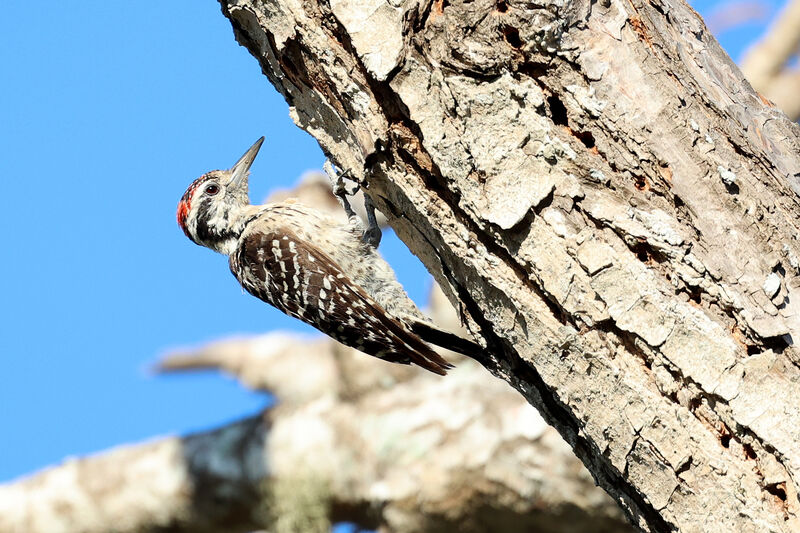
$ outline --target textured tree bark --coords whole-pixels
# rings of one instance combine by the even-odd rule
[[[798,477],[800,465],[800,357],[792,342],[798,328],[800,145],[797,126],[758,97],[708,32],[696,12],[678,0],[629,1],[397,0],[221,0],[239,41],[251,51],[272,83],[285,95],[296,123],[312,134],[340,167],[349,168],[368,182],[370,195],[404,241],[420,257],[461,312],[469,328],[487,344],[488,368],[520,391],[569,442],[603,488],[617,500],[634,523],[648,531],[798,531]]]
[[[281,403],[265,413],[213,431],[122,447],[90,457],[74,460],[0,488],[0,533],[181,533],[244,533],[261,527],[273,533],[328,533],[332,522],[344,520],[393,533],[476,533],[484,531],[562,533],[591,530],[600,533],[627,533],[631,530],[616,505],[597,487],[566,444],[515,391],[499,380],[486,381],[486,372],[476,364],[462,364],[445,381],[417,369],[380,362],[326,339],[308,340],[277,333],[261,337],[220,342],[187,353],[173,354],[162,361],[161,369],[223,368],[254,388],[274,391]]]

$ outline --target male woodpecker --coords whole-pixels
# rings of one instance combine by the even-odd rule
[[[340,182],[337,192],[349,217],[348,223],[343,224],[311,208],[292,202],[251,205],[248,196],[249,170],[263,142],[263,136],[228,170],[216,170],[206,173],[191,184],[180,200],[177,211],[178,225],[193,242],[229,256],[230,269],[246,291],[284,312],[309,324],[343,344],[388,361],[406,364],[412,363],[443,376],[452,366],[429,346],[426,341],[472,357],[482,351],[479,345],[437,327],[424,317],[396,279],[392,270],[376,251],[380,236],[371,202],[367,202],[370,226],[365,228],[359,217],[353,213]]]

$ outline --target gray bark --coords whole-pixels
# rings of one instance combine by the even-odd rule
[[[798,200],[800,169],[798,130],[781,112],[764,105],[711,36],[696,13],[679,0],[624,1],[387,0],[221,0],[238,39],[257,58],[265,74],[289,102],[295,122],[316,137],[337,164],[367,179],[370,195],[404,241],[419,256],[460,311],[470,330],[486,343],[490,372],[512,384],[562,434],[602,487],[618,501],[633,522],[647,531],[786,531],[799,529],[797,484],[800,461],[800,359],[791,339],[798,334]]]

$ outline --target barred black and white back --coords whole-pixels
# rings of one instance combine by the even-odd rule
[[[426,343],[430,343],[479,359],[481,348],[478,344],[441,329],[424,317],[396,279],[393,271],[366,237],[365,227],[355,215],[344,224],[314,209],[291,202],[255,206],[249,204],[247,192],[249,168],[264,138],[253,145],[230,170],[209,172],[196,180],[187,190],[179,203],[177,217],[180,227],[193,242],[229,256],[230,269],[247,292],[314,327],[344,344],[388,361],[418,365],[441,375],[452,366]]]
[[[439,374],[444,374],[451,365],[420,339],[404,321],[388,313],[386,309],[348,276],[334,259],[317,247],[298,237],[294,230],[288,226],[273,227],[274,215],[268,208],[262,215],[263,219],[252,221],[242,235],[239,247],[230,257],[231,270],[247,291],[284,312],[309,324],[343,344],[388,361],[407,364],[413,363]],[[290,211],[302,212],[301,206],[292,205]],[[274,206],[280,212],[282,206]]]

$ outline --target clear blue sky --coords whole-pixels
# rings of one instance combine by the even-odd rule
[[[0,182],[5,186],[0,221],[4,230],[0,276],[0,482],[77,455],[162,434],[209,428],[257,411],[267,400],[214,373],[167,377],[151,377],[146,370],[167,348],[196,344],[237,333],[261,333],[278,328],[299,329],[298,323],[244,294],[227,270],[226,258],[191,244],[175,225],[175,203],[191,180],[210,169],[228,167],[262,134],[268,138],[253,168],[251,198],[261,200],[272,187],[293,183],[304,170],[319,168],[324,160],[315,140],[292,124],[285,102],[262,75],[256,61],[234,41],[231,29],[216,1],[120,2],[122,1],[50,1],[5,3],[0,21],[0,63],[6,73],[0,87]],[[422,300],[428,286],[421,268],[396,240],[386,239],[382,249],[415,299]],[[734,57],[759,33],[758,25],[750,24],[721,36]],[[695,5],[704,15],[720,4],[705,1]]]

